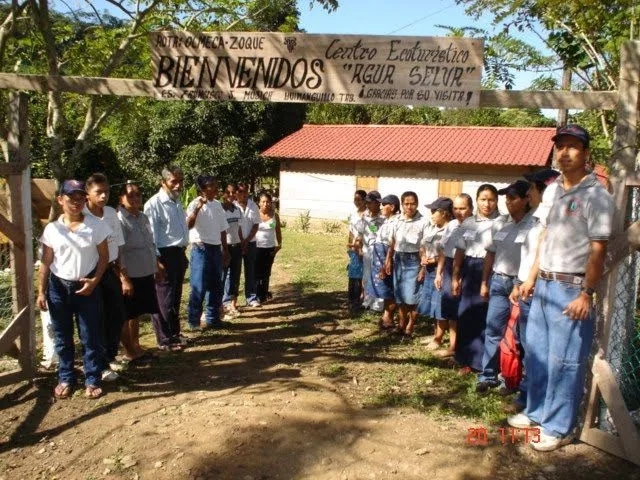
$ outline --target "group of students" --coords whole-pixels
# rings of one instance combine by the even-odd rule
[[[452,200],[443,196],[424,206],[431,211],[430,221],[418,211],[418,195],[411,191],[383,197],[376,191],[355,193],[356,212],[350,217],[349,248],[349,299],[352,309],[362,306],[383,312],[379,327],[404,335],[412,335],[418,314],[434,318],[436,323],[435,335],[426,346],[438,356],[454,358],[462,374],[477,374],[476,392],[483,394],[492,389],[505,387],[499,375],[499,345],[505,333],[512,305],[519,304],[517,339],[521,348],[525,372],[507,422],[515,428],[541,427],[540,440],[531,446],[540,451],[553,450],[571,441],[582,397],[587,362],[594,331],[593,294],[603,271],[607,240],[611,234],[614,205],[612,197],[590,170],[589,133],[577,124],[559,128],[552,140],[560,172],[548,169],[529,174],[500,190],[489,184],[483,184],[477,190],[475,204],[469,195],[461,194]],[[499,195],[505,195],[508,214],[500,215],[497,207]],[[441,349],[446,329],[450,332],[448,349]]]
[[[77,327],[82,346],[86,397],[95,398],[102,396],[101,382],[116,380],[124,362],[131,365],[152,359],[154,355],[141,347],[139,340],[139,320],[141,315],[150,314],[158,346],[162,351],[182,351],[191,340],[180,332],[180,303],[186,270],[190,266],[190,290],[188,308],[188,326],[191,331],[220,327],[240,314],[237,303],[242,265],[244,264],[244,291],[247,307],[257,308],[270,299],[269,283],[273,261],[282,244],[280,220],[273,208],[271,194],[260,193],[258,205],[250,198],[247,184],[227,185],[222,196],[222,201],[218,201],[218,182],[212,175],[197,176],[196,185],[199,195],[184,210],[180,198],[183,187],[183,172],[177,167],[163,168],[160,190],[143,205],[139,186],[131,181],[119,186],[117,210],[107,205],[111,188],[105,175],[96,172],[85,181],[67,180],[62,183],[57,200],[62,212],[59,218],[46,226],[41,239],[42,248],[37,305],[41,310],[49,312],[53,341],[58,359],[58,382],[53,394],[58,398],[68,398],[72,393],[76,382],[74,366],[74,323]],[[120,362],[116,360],[121,343],[124,353]],[[186,256],[186,247],[190,245],[190,262]]]

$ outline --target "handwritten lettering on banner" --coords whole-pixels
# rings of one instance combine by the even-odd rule
[[[188,100],[302,102],[315,102],[357,104],[404,104],[452,107],[478,107],[483,59],[483,40],[474,38],[328,35],[251,32],[246,33],[230,32],[198,33],[180,32],[157,32],[151,34],[153,73],[153,84],[160,99]]]

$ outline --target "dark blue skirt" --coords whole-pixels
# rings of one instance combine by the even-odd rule
[[[458,318],[458,312],[460,300],[460,297],[453,296],[451,293],[452,273],[453,269],[453,258],[445,257],[445,261],[443,274],[441,296],[441,311],[443,319],[456,321]]]
[[[441,291],[437,290],[435,287],[434,281],[436,276],[436,268],[434,265],[431,269],[427,269],[424,281],[421,287],[420,298],[417,308],[418,313],[438,320],[442,320],[441,307]]]
[[[480,291],[484,259],[465,256],[462,272],[462,278],[461,295],[458,313],[457,338],[455,360],[462,365],[470,367],[478,371],[482,370],[482,359],[484,351],[484,342],[488,304],[480,295]]]
[[[370,280],[366,285],[366,293],[375,298],[390,299],[394,299],[393,284],[393,274],[381,279],[378,276],[381,271],[383,271],[388,249],[388,246],[380,243],[374,243],[371,255],[371,267]]]

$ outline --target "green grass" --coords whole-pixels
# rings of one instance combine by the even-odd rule
[[[347,371],[346,365],[339,363],[331,363],[320,368],[318,372],[319,375],[332,378],[335,377],[340,377],[345,375]]]

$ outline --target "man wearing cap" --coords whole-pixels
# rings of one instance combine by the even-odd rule
[[[157,252],[159,272],[156,284],[156,290],[160,312],[151,316],[158,344],[160,348],[172,351],[177,351],[182,349],[185,342],[181,339],[179,314],[183,283],[188,263],[185,252],[188,241],[188,231],[184,209],[180,201],[183,184],[183,173],[178,167],[170,166],[162,170],[161,189],[144,204],[144,212],[150,222]]]
[[[528,225],[528,197],[529,183],[523,180],[519,180],[498,191],[498,195],[506,195],[506,205],[509,215],[503,215],[495,220],[491,228],[491,234],[487,242],[482,274],[481,295],[489,300],[482,363],[482,369],[477,378],[476,391],[481,394],[500,385],[497,376],[499,372],[499,345],[505,333],[511,310],[511,303],[509,299],[515,283],[520,262],[521,245],[526,235]]]
[[[375,243],[376,233],[385,220],[380,213],[380,206],[381,196],[378,191],[372,190],[366,195],[365,199],[367,210],[358,223],[356,229],[357,233],[356,244],[361,247],[363,258],[363,285],[365,293],[362,307],[378,312],[382,312],[384,308],[384,299],[373,297],[367,293],[367,287],[370,280],[373,243]]]
[[[593,306],[593,293],[602,275],[607,242],[611,234],[614,205],[612,197],[598,181],[593,173],[587,173],[589,154],[589,136],[587,131],[578,125],[568,125],[559,129],[553,139],[561,175],[557,179],[555,188],[545,190],[542,203],[550,206],[548,214],[540,217],[541,223],[546,227],[542,234],[536,263],[528,280],[522,286],[521,295],[531,295],[533,277],[537,274],[534,294],[526,330],[529,347],[525,355],[528,374],[527,404],[524,412],[508,418],[509,425],[519,428],[540,424],[541,429],[540,442],[530,444],[535,450],[550,451],[571,442],[584,389],[584,382],[588,358],[593,338],[595,317]]]

